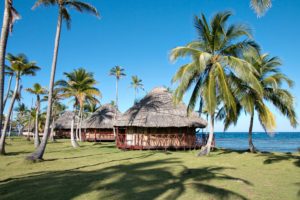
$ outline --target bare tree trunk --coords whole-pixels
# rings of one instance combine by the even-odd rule
[[[5,62],[6,48],[8,39],[9,29],[9,23],[11,18],[11,14],[10,12],[11,6],[12,6],[8,0],[3,1],[5,2],[4,10],[3,21],[1,33],[0,48],[0,130],[1,138],[4,135],[3,139],[1,139],[1,143],[5,144],[5,131],[2,132],[3,110],[4,111],[3,103],[4,91],[4,84]],[[0,146],[0,154],[5,154],[5,151],[4,146]]]
[[[256,149],[253,143],[252,138],[253,125],[254,117],[254,110],[251,115],[250,122],[249,130],[248,134],[249,150],[249,151],[253,153],[256,152]]]
[[[8,87],[7,90],[5,98],[3,104],[3,109],[5,109],[6,103],[8,99],[11,86],[11,82],[12,82],[13,75],[11,75],[9,79]]]
[[[198,152],[198,156],[200,156],[209,155],[211,148],[213,140],[214,132],[214,116],[213,114],[210,118],[210,131],[208,139],[206,145],[202,147],[199,153]]]
[[[38,94],[37,96],[36,109],[35,124],[35,132],[34,145],[36,149],[40,144],[39,133],[39,116],[40,102],[40,98]]]
[[[14,104],[18,90],[19,86],[19,81],[20,79],[18,74],[16,77],[16,83],[13,95],[11,99],[11,101],[7,116],[7,117],[4,124],[3,130],[3,134],[1,135],[0,144],[0,154],[5,154],[5,143],[6,133],[10,119],[11,115],[14,105]]]
[[[38,160],[42,160],[43,158],[44,152],[46,148],[47,142],[49,136],[50,130],[50,123],[52,114],[52,104],[53,92],[55,77],[56,67],[57,63],[57,59],[59,47],[59,43],[61,31],[62,16],[62,12],[60,7],[59,12],[57,25],[55,41],[54,52],[52,64],[50,80],[49,86],[48,103],[46,118],[45,127],[43,137],[40,145],[36,150],[35,152],[34,152],[25,159],[33,161]]]
[[[70,137],[72,146],[75,148],[79,147],[79,145],[75,139],[74,136],[74,121],[75,115],[74,115],[71,122],[71,133]]]

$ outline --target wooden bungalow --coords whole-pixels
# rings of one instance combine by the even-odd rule
[[[167,91],[167,89],[159,87],[154,89],[139,102],[137,103],[120,117],[115,125],[117,137],[116,138],[116,144],[118,148],[125,149],[191,149],[200,148],[202,145],[202,139],[197,137],[195,133],[197,128],[206,128],[207,122],[198,116],[197,112],[192,112],[187,117],[187,107],[182,102],[175,106],[172,98],[172,94]]]
[[[114,127],[114,122],[116,117],[121,115],[121,113],[117,110],[115,106],[113,106],[110,104],[106,104],[102,106],[101,106],[98,110],[85,120],[83,124],[85,136],[85,140],[88,141],[113,141],[115,140]]]
[[[72,119],[74,116],[74,112],[70,111],[65,111],[64,113],[59,116],[59,117],[55,122],[55,128],[54,126],[55,133],[55,137],[58,138],[70,138],[71,130],[71,125]],[[75,117],[74,130],[75,132],[77,125],[77,121]]]

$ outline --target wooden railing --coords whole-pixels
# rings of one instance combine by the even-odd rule
[[[116,137],[116,144],[118,148],[123,149],[185,149],[183,150],[190,149],[196,149],[200,148],[203,144],[202,138],[196,137],[196,135],[186,134],[128,134],[130,135],[122,134],[118,133]]]

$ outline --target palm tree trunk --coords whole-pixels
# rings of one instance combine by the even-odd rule
[[[136,99],[136,94],[137,92],[135,88],[134,90],[134,104],[135,104],[137,100]]]
[[[8,99],[11,86],[11,82],[12,82],[13,75],[11,75],[9,79],[8,87],[7,90],[5,98],[3,102],[3,109],[5,109],[5,106]]]
[[[82,142],[82,122],[83,114],[83,110],[84,109],[80,108],[80,116],[79,121],[80,119],[79,124],[80,122],[79,127],[79,141]]]
[[[79,145],[75,139],[74,134],[74,122],[75,114],[72,118],[71,125],[71,133],[70,137],[72,146],[75,148],[79,147]]]
[[[36,109],[35,124],[35,132],[34,145],[36,149],[38,147],[40,143],[39,134],[39,115],[40,103],[40,99],[38,94],[37,96]]]
[[[6,48],[8,39],[9,29],[9,24],[11,16],[10,12],[11,6],[10,2],[7,0],[5,0],[5,4],[4,11],[2,28],[1,32],[0,47],[0,135],[2,136],[1,132],[2,128],[3,114],[4,109],[3,105],[4,87],[4,82],[5,62]],[[0,152],[1,154],[2,152],[2,151]]]
[[[20,79],[18,75],[16,77],[16,83],[13,95],[11,99],[11,101],[7,116],[4,124],[3,131],[2,136],[1,134],[0,145],[0,154],[4,155],[5,153],[5,143],[6,133],[10,119],[11,115],[14,105],[14,104],[18,90],[19,87],[19,83]]]
[[[8,135],[9,139],[11,136],[12,122],[13,120],[13,110],[12,112],[10,120],[10,123]]]
[[[118,110],[118,79],[117,77],[116,84],[116,107]]]
[[[78,136],[79,130],[79,113],[78,111],[78,115],[76,118],[76,113],[75,116],[75,120],[74,121],[78,123],[76,123],[76,127],[75,136],[77,141],[79,141],[79,134]],[[76,120],[77,119],[77,122]]]
[[[54,134],[54,130],[55,122],[54,116],[52,116],[52,122],[51,127],[50,140],[51,142],[55,142]]]
[[[201,156],[208,155],[210,152],[213,140],[214,132],[214,115],[211,115],[210,120],[210,131],[208,139],[206,145],[202,147],[199,153],[198,152],[198,156]]]
[[[48,101],[48,105],[47,109],[45,127],[43,137],[40,146],[37,148],[35,152],[34,152],[25,159],[33,161],[36,160],[42,160],[43,158],[44,152],[46,148],[47,142],[49,136],[50,130],[50,125],[52,109],[52,104],[53,92],[55,77],[56,68],[59,45],[61,31],[62,17],[62,13],[61,8],[59,8],[59,12],[57,25],[56,32],[55,42],[53,58],[51,72],[49,87]]]
[[[253,153],[256,152],[256,149],[253,143],[252,138],[253,125],[254,119],[254,110],[251,115],[250,122],[249,130],[248,134],[249,150],[249,151]]]

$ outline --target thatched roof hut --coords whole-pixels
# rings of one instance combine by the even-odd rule
[[[116,126],[121,127],[126,127],[130,126],[139,127],[156,127],[154,128],[163,127],[188,127],[203,128],[207,126],[207,122],[198,116],[197,112],[191,112],[189,116],[187,114],[187,106],[182,103],[177,104],[179,105],[174,105],[171,92],[170,94],[164,87],[159,87],[155,88],[139,102],[123,114],[118,120]]]
[[[119,116],[121,115],[120,111],[116,109],[116,107],[110,104],[106,104],[104,105],[103,105],[95,112],[89,117],[84,121],[83,126],[84,128],[91,129],[113,129],[114,124],[115,116]]]
[[[85,133],[86,140],[91,141],[93,141],[114,140],[115,138],[114,130],[113,130],[116,117],[120,116],[121,114],[119,110],[114,106],[110,104],[106,104],[102,106],[94,113],[84,121],[83,126],[85,129]]]
[[[72,119],[75,115],[75,113],[71,111],[65,111],[65,112],[61,114],[55,122],[55,129],[65,129],[63,130],[71,129],[71,125]],[[76,118],[75,117],[74,127],[76,126],[77,122]]]
[[[182,103],[175,105],[173,102],[172,94],[168,92],[166,88],[158,87],[149,92],[143,99],[128,110],[120,117],[118,119],[115,125],[117,128],[117,144],[119,148],[147,149],[162,148],[183,148],[194,147],[192,148],[200,147],[201,144],[197,143],[195,133],[196,128],[206,128],[207,122],[198,116],[197,112],[191,112],[188,116],[187,111],[187,106]]]

